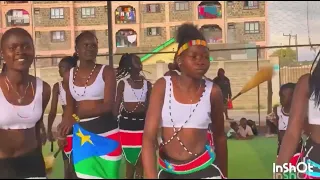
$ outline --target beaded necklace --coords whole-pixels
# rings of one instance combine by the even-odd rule
[[[175,137],[179,142],[179,143],[184,149],[185,150],[190,154],[195,156],[199,156],[198,155],[197,153],[192,153],[184,144],[178,136],[178,134],[183,128],[186,123],[191,119],[192,115],[195,111],[202,99],[203,95],[204,94],[206,90],[206,86],[199,100],[196,104],[195,107],[190,114],[188,118],[180,128],[178,129],[174,126],[174,122],[172,116],[172,105],[171,105],[173,94],[172,95],[173,89],[172,82],[170,79],[169,93],[170,91],[169,98],[169,113],[171,118],[170,119],[173,125],[174,133],[171,138],[167,141],[166,142],[162,142],[162,145],[166,145],[169,144]],[[199,88],[200,90],[201,88],[201,83]],[[190,104],[192,108],[192,106],[194,104]]]

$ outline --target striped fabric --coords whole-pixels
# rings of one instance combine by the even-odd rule
[[[137,113],[131,113],[129,114],[124,111],[122,111],[120,116],[119,118],[120,138],[123,154],[127,161],[131,164],[136,165],[140,156],[142,145],[142,139],[144,126],[145,112]]]

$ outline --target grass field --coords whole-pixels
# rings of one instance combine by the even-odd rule
[[[229,169],[229,174],[228,178],[255,178],[259,179],[268,178],[268,179],[272,178],[272,164],[275,160],[276,156],[276,152],[277,142],[276,138],[258,137],[252,140],[242,141],[232,140],[228,140],[228,155],[229,163],[228,161]],[[49,176],[50,179],[59,178],[59,179],[64,177],[63,170],[63,163],[61,155],[57,158],[53,172]],[[44,148],[44,156],[49,153],[50,144],[49,146],[49,142]],[[125,170],[124,161],[120,171],[123,179]]]

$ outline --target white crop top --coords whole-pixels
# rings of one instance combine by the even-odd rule
[[[36,86],[34,83],[35,95],[35,96],[33,100],[29,105],[21,106],[15,106],[9,103],[3,93],[2,89],[0,87],[0,101],[1,105],[0,112],[1,116],[0,117],[0,129],[24,129],[33,128],[35,125],[40,119],[42,115],[43,111],[43,104],[42,100],[43,88],[43,82],[40,78],[36,78]]]
[[[125,79],[123,80],[125,85],[124,86],[123,98],[124,102],[145,102],[146,100],[148,88],[147,85],[147,81],[145,80],[143,80],[143,85],[141,89],[136,89],[132,88],[130,84],[128,83],[128,79]]]
[[[198,104],[198,107],[196,107],[196,104],[182,104],[176,101],[175,97],[173,93],[171,77],[169,76],[164,76],[166,83],[164,102],[162,110],[162,114],[161,127],[171,127],[180,128],[182,125],[184,129],[185,128],[208,129],[208,126],[211,122],[211,103],[210,99],[211,91],[213,83],[205,79],[205,84],[206,86],[200,101]],[[186,119],[189,121],[185,124]],[[196,111],[192,112],[194,108]],[[169,107],[169,106],[171,106],[171,111]],[[191,112],[191,118],[189,118]],[[171,116],[173,121],[171,121]]]
[[[59,91],[58,100],[60,104],[61,105],[65,106],[66,104],[66,92],[63,87],[61,82],[58,82],[59,87]]]
[[[288,125],[289,116],[285,115],[282,109],[282,106],[278,106],[277,109],[277,114],[279,118],[278,125],[278,129],[281,130],[286,130]]]
[[[69,82],[69,86],[70,92],[72,96],[76,101],[93,100],[99,100],[104,99],[104,95],[105,83],[102,76],[104,69],[105,65],[103,65],[100,70],[94,82],[90,85],[85,88],[86,87],[80,87],[73,84],[74,73],[73,75],[74,68],[73,67],[70,71]]]
[[[314,95],[312,95],[309,100],[308,109],[308,120],[309,124],[318,125],[320,125],[320,106],[317,107],[315,106]]]

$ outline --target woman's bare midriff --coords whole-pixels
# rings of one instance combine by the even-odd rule
[[[202,129],[184,128],[183,130],[179,132],[178,136],[179,138],[189,151],[190,151],[194,154],[196,154],[201,155],[205,150],[205,144],[206,146],[208,142],[207,135],[207,130]],[[194,159],[197,156],[189,154],[180,144],[178,140],[175,137],[171,142],[166,145],[162,146],[160,156],[162,156],[161,153],[164,155],[167,160],[173,163],[180,163],[187,162]],[[162,128],[162,136],[163,142],[167,142],[172,136],[174,132],[173,128]],[[180,128],[175,128],[178,129]]]
[[[92,109],[94,109],[96,107],[101,106],[99,105],[103,104],[103,99],[101,100],[88,100],[77,102],[76,101],[77,105],[76,108],[76,112],[83,112],[92,111]]]
[[[0,159],[18,157],[31,151],[37,148],[38,143],[36,139],[36,135],[35,128],[31,128],[29,129],[9,130],[0,129]]]
[[[146,110],[146,104],[147,103],[143,102],[137,106],[138,103],[136,102],[124,102],[123,104],[126,110],[131,112],[132,111],[134,110],[134,112],[145,112]]]

